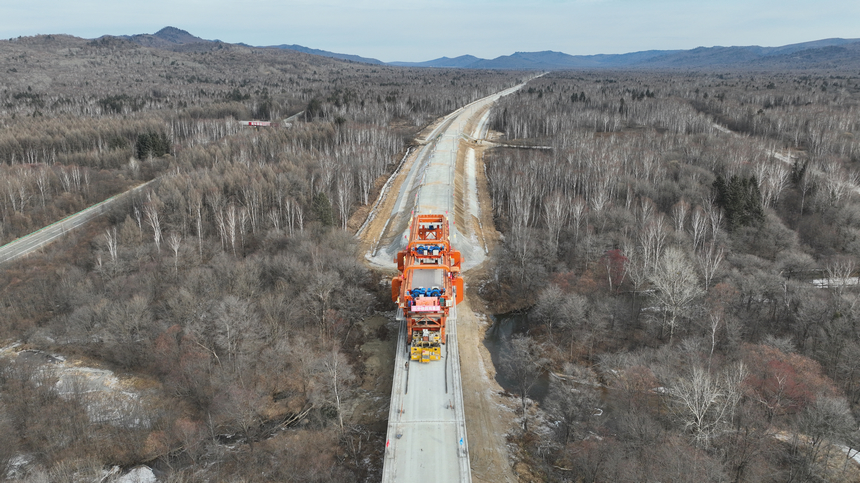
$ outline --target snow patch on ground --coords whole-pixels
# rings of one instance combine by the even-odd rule
[[[37,350],[16,350],[21,344],[17,343],[0,350],[0,357],[5,357],[14,363],[25,363],[32,364],[45,374],[57,378],[53,388],[64,398],[80,400],[86,407],[91,423],[108,423],[124,427],[148,426],[150,422],[142,416],[140,394],[131,388],[129,383],[118,378],[112,371],[84,366],[77,362],[68,361],[64,357]]]
[[[854,463],[860,464],[860,450],[841,445],[838,445],[842,452],[846,454],[848,458],[850,458],[856,462]]]
[[[7,471],[5,478],[11,481],[21,478],[23,478],[26,473],[26,469],[31,461],[31,457],[28,455],[17,455],[11,459],[8,465]]]
[[[7,346],[0,348],[0,356],[6,356],[14,354],[16,348],[21,346],[23,344],[19,341],[17,341]]]
[[[466,151],[465,163],[466,175],[466,191],[468,214],[476,217],[480,220],[480,211],[478,201],[477,174],[476,171],[476,154],[475,149],[470,147]],[[478,242],[476,235],[473,241]]]
[[[819,288],[836,288],[844,286],[855,286],[860,285],[860,277],[848,277],[850,278],[845,278],[831,279],[833,278],[816,279],[812,280],[812,284]]]
[[[141,466],[134,468],[127,473],[114,480],[115,483],[156,483],[157,479],[152,471],[153,470],[146,466]]]

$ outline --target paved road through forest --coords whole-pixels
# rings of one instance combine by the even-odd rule
[[[442,361],[426,364],[408,361],[405,339],[405,322],[401,322],[396,358],[383,475],[383,482],[471,482],[471,476],[458,351],[455,310],[448,320],[447,329],[448,342],[444,347]],[[483,134],[487,120],[486,109],[502,96],[515,92],[520,85],[469,104],[448,116],[427,138],[429,142],[422,147],[408,172],[386,223],[387,232],[381,234],[382,244],[367,255],[369,260],[382,266],[393,267],[394,254],[406,244],[405,234],[411,213],[447,213],[453,221],[456,207],[463,207],[466,211],[477,210],[477,201],[472,201],[475,184],[474,162],[471,172],[466,167],[465,186],[460,195],[464,200],[455,199],[455,171],[460,144],[465,135]],[[477,233],[467,226],[452,226],[452,245],[464,254],[464,268],[474,267],[484,259],[486,253]],[[471,132],[463,133],[466,126],[477,121],[479,126]],[[462,213],[460,218],[475,215],[479,213]]]
[[[110,198],[30,234],[17,239],[0,247],[0,264],[21,258],[46,245],[69,232],[85,224],[109,210],[111,204],[149,185],[156,180],[152,180],[139,186]]]

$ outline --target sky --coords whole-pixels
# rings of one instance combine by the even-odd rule
[[[469,0],[153,0],[130,2],[123,0],[4,0],[0,6],[0,39],[41,34],[68,34],[84,38],[156,32],[167,25],[179,28],[201,38],[261,46],[292,44],[389,61],[422,61],[468,54],[489,59],[518,52],[558,51],[573,55],[614,54],[652,50],[692,49],[697,47],[757,45],[771,47],[835,37],[860,39],[860,0]]]

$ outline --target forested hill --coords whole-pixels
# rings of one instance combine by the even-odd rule
[[[553,51],[531,52],[519,52],[486,60],[468,54],[452,58],[446,57],[420,62],[391,62],[386,64],[392,66],[481,69],[539,70],[604,69],[689,69],[706,70],[717,69],[765,71],[770,70],[813,70],[828,69],[847,70],[860,68],[860,39],[833,38],[775,47],[747,46],[728,46],[700,47],[689,50],[652,50],[618,54],[574,55]],[[218,40],[206,40],[174,27],[166,27],[153,34],[140,34],[120,37],[144,46],[173,50],[199,50],[222,49],[230,45]],[[385,64],[377,59],[344,53],[337,53],[299,45],[282,44],[268,47],[369,64]],[[245,43],[236,45],[248,47]]]

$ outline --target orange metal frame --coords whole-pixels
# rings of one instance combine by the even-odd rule
[[[451,248],[448,220],[444,215],[434,215],[417,215],[411,220],[410,235],[407,248],[398,252],[396,260],[398,270],[402,273],[392,279],[392,299],[397,302],[407,320],[407,340],[411,342],[413,331],[426,329],[440,332],[441,342],[445,342],[445,326],[450,306],[463,300],[463,281],[459,274],[462,260],[460,252]],[[439,298],[439,310],[435,312],[413,311],[414,298],[410,292],[414,275],[416,270],[443,270],[441,289],[445,290]]]

